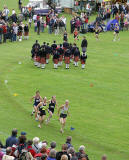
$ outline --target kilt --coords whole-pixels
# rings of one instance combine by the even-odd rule
[[[18,36],[22,36],[22,32],[18,32]]]
[[[54,64],[58,64],[58,59],[53,59]]]
[[[60,55],[59,60],[61,63],[63,60],[63,55]]]
[[[41,57],[41,64],[46,64],[46,60],[45,57]]]
[[[65,64],[69,64],[70,62],[70,57],[65,57]]]
[[[78,62],[79,60],[79,56],[75,56],[74,59],[75,62]]]
[[[85,61],[83,60],[81,60],[81,64],[85,64]]]
[[[46,54],[46,59],[49,59],[50,58],[50,54]]]
[[[41,60],[40,56],[37,56],[36,61],[40,63],[40,59]]]
[[[24,36],[28,36],[29,34],[29,32],[24,32]]]

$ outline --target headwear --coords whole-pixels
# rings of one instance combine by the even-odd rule
[[[27,133],[23,131],[22,130],[21,135],[25,136],[26,134]]]

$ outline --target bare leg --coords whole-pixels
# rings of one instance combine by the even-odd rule
[[[41,116],[39,118],[40,123],[39,123],[38,127],[41,128],[41,126],[45,119],[45,115]]]
[[[49,123],[51,118],[52,118],[53,114],[50,110],[49,112],[49,116],[47,120],[47,125]]]

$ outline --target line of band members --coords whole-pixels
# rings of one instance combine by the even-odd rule
[[[81,61],[82,69],[86,68],[85,67],[87,56],[86,52],[82,52],[81,56],[80,53],[80,51],[76,44],[71,44],[66,41],[62,42],[64,43],[59,45],[55,43],[57,42],[55,40],[51,46],[50,47],[49,43],[43,42],[43,45],[40,45],[36,39],[36,41],[32,47],[31,54],[32,52],[32,58],[34,61],[34,65],[38,67],[39,68],[45,69],[46,66],[49,62],[50,57],[52,56],[53,61],[54,65],[55,70],[56,68],[57,70],[58,66],[62,66],[63,61],[64,61],[66,65],[66,69],[69,69],[69,63],[73,61],[75,66],[77,67],[78,66],[78,62]]]

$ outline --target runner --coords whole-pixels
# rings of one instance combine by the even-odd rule
[[[67,115],[69,115],[69,112],[68,111],[70,106],[69,105],[69,100],[66,100],[64,105],[61,106],[58,111],[58,116],[60,113],[60,119],[61,127],[60,132],[63,133],[64,132],[64,128],[66,123]]]

